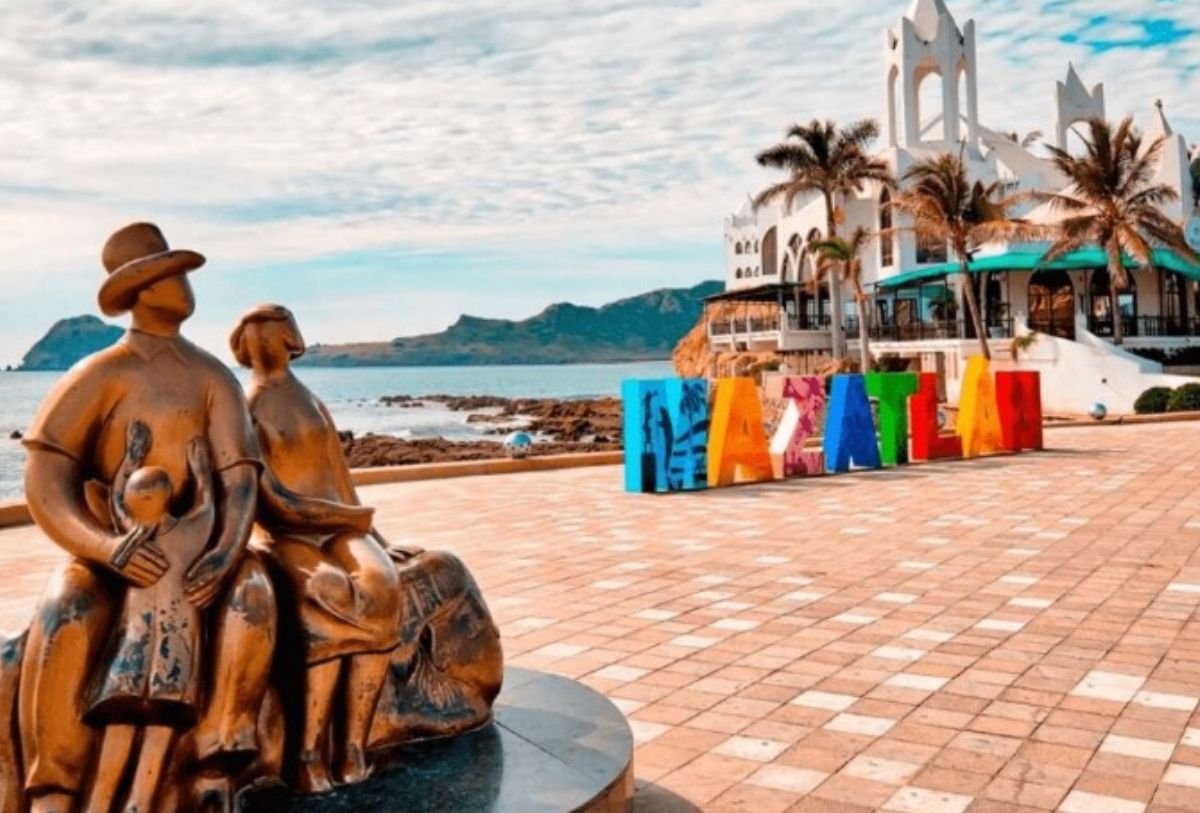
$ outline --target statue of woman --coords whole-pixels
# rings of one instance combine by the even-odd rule
[[[303,340],[291,312],[280,305],[261,305],[245,315],[230,338],[236,360],[252,370],[248,399],[264,462],[259,495],[258,524],[265,535],[256,542],[272,567],[281,597],[281,625],[290,604],[298,621],[306,679],[294,781],[301,790],[318,793],[332,788],[331,759],[340,758],[337,777],[348,784],[369,776],[367,747],[426,734],[449,734],[486,722],[501,680],[502,660],[497,631],[470,575],[454,556],[387,545],[372,525],[373,509],[360,505],[334,423],[324,404],[292,373],[289,363],[304,352]],[[387,708],[375,713],[390,673],[393,685],[384,694]],[[341,732],[340,743],[328,742],[334,730]],[[344,720],[342,725],[330,726],[333,714]]]

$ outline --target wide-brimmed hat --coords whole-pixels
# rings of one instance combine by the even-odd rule
[[[98,296],[100,309],[108,316],[116,316],[131,309],[140,290],[169,277],[185,274],[197,269],[206,263],[205,257],[195,251],[170,249],[160,229],[152,223],[134,223],[115,232],[107,241],[102,252],[102,263],[109,276],[101,286]]]

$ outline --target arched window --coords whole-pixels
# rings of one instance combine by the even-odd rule
[[[947,141],[950,130],[945,119],[944,100],[944,85],[946,81],[938,67],[932,63],[919,68],[914,78],[917,89],[917,121],[922,142],[933,143]]]
[[[802,248],[802,239],[798,233],[790,237],[784,250],[783,273],[783,281],[800,281],[800,260]]]
[[[1029,326],[1032,330],[1054,336],[1073,340],[1075,336],[1074,311],[1074,289],[1068,274],[1061,270],[1039,270],[1031,276],[1028,288]]]
[[[735,254],[740,256],[743,252],[743,248],[741,242],[737,242],[735,249]]]
[[[735,277],[738,279],[741,279],[743,275],[743,272],[741,268],[738,268],[735,273]]]
[[[1066,128],[1066,150],[1071,156],[1076,157],[1086,156],[1088,152],[1088,147],[1083,132],[1086,132],[1086,121],[1076,121]]]
[[[885,268],[894,265],[894,246],[895,236],[887,232],[893,227],[890,191],[885,187],[881,194],[879,202],[880,256],[880,265]]]
[[[817,253],[811,250],[812,246],[823,239],[823,235],[819,229],[813,228],[807,233],[805,242],[809,249],[807,256],[807,261],[800,270],[808,270],[810,280],[816,278],[816,266],[818,258]]]
[[[766,232],[763,238],[760,258],[762,273],[764,275],[772,276],[776,274],[778,269],[777,244],[777,231],[774,226]]]

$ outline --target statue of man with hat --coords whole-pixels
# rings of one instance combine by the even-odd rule
[[[48,396],[23,439],[28,453],[25,488],[30,510],[43,532],[71,556],[49,581],[29,632],[20,680],[19,721],[26,791],[32,813],[68,813],[81,807],[85,780],[97,771],[125,770],[125,766],[95,765],[97,731],[85,722],[89,693],[127,586],[149,587],[164,575],[169,561],[145,528],[129,529],[114,521],[112,482],[135,445],[145,465],[163,469],[172,486],[171,506],[185,510],[198,491],[188,464],[188,446],[200,441],[210,453],[217,519],[209,545],[182,575],[184,598],[203,611],[206,678],[199,720],[186,734],[189,764],[201,775],[227,776],[254,760],[258,747],[257,721],[267,688],[276,634],[275,598],[265,568],[247,546],[255,510],[261,463],[256,437],[240,385],[224,364],[180,336],[180,325],[194,313],[194,297],[187,275],[204,265],[204,257],[192,251],[171,250],[157,226],[139,222],[115,232],[103,248],[102,261],[108,275],[99,292],[100,309],[109,316],[131,312],[132,324],[120,342],[77,363]]]

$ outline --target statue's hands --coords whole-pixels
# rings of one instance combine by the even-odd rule
[[[228,552],[218,549],[213,549],[202,555],[194,562],[185,575],[184,582],[184,594],[189,602],[200,609],[207,607],[215,598],[236,560]]]
[[[164,553],[152,538],[156,528],[150,526],[136,526],[123,536],[115,540],[107,563],[119,576],[139,588],[147,588],[153,585],[165,574],[169,567],[169,563]]]

